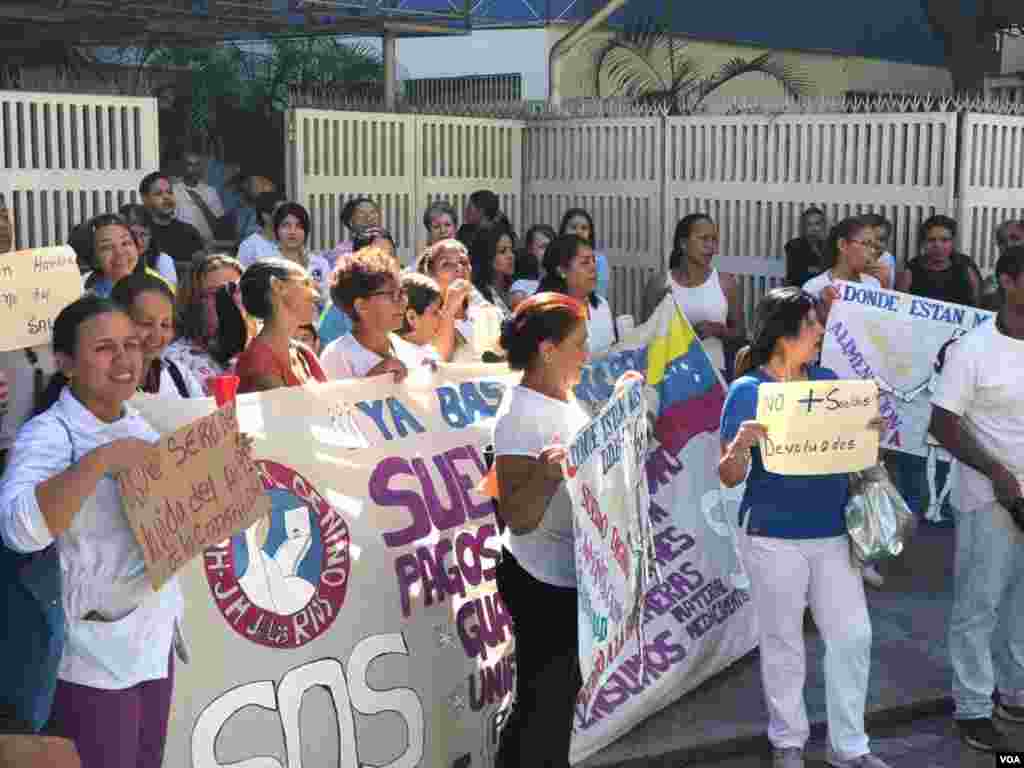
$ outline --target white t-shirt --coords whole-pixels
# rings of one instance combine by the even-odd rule
[[[189,192],[197,194],[205,203],[215,217],[220,218],[224,216],[224,211],[222,203],[216,190],[200,180],[195,187],[189,187],[183,180],[179,180],[172,186],[177,206],[176,217],[180,220],[194,226],[200,233],[204,242],[212,241],[214,234],[207,218],[200,207],[193,200]]]
[[[351,332],[326,345],[321,353],[320,362],[326,376],[330,380],[365,377],[369,371],[384,360],[382,356],[362,345]],[[410,370],[420,366],[423,360],[422,355],[418,355],[418,348],[406,342],[394,334],[389,334],[395,356]]]
[[[182,366],[164,357],[161,369],[159,390],[158,395],[182,398],[201,398],[206,396],[204,387],[196,378],[188,367]],[[182,394],[169,369],[172,364],[177,369],[184,385],[186,394]]]
[[[402,341],[406,344],[410,355],[419,360],[419,364],[440,362],[440,356],[436,348],[431,344],[415,344],[404,339]]]
[[[599,353],[614,345],[615,341],[615,329],[614,320],[609,303],[604,299],[598,296],[598,306],[594,307],[587,299],[587,307],[589,315],[588,324],[588,348],[591,353]]]
[[[889,272],[889,277],[888,284],[881,287],[891,290],[893,290],[895,286],[896,272],[896,264],[894,255],[889,252],[884,252],[879,258],[883,265],[887,267]]]
[[[999,332],[993,319],[974,329],[950,346],[932,398],[932,404],[960,416],[963,428],[995,459],[1004,465],[1024,487],[1024,390],[1021,385],[1024,380],[1024,341],[1012,338]],[[991,480],[972,468],[962,464],[959,508],[966,513],[995,501]]]
[[[703,322],[713,322],[726,324],[728,319],[728,299],[722,287],[719,272],[713,268],[704,283],[692,287],[681,284],[675,280],[670,272],[665,283],[671,291],[678,309],[682,312],[690,325],[694,327]],[[709,336],[701,340],[702,345],[716,370],[724,371],[726,367],[724,344],[721,338]]]
[[[259,260],[265,258],[280,258],[280,250],[277,242],[266,238],[261,232],[256,232],[244,239],[239,246],[238,253],[238,259],[244,268]]]
[[[519,456],[538,457],[542,450],[557,440],[566,445],[590,420],[577,401],[563,402],[522,386],[516,386],[507,391],[497,412],[493,443],[496,456]],[[509,532],[506,547],[526,571],[539,580],[554,586],[576,588],[572,506],[568,491],[563,481],[549,501],[544,516],[536,529],[520,536]]]
[[[173,362],[180,370],[189,372],[202,389],[206,396],[213,395],[208,389],[207,381],[212,377],[220,376],[230,372],[231,366],[224,366],[219,363],[206,351],[188,339],[181,337],[171,343],[163,352],[163,359]]]
[[[835,279],[832,274],[831,269],[812,278],[803,284],[802,290],[820,299],[825,288],[835,283]],[[873,288],[881,288],[880,282],[874,276],[864,273],[859,276],[861,284]]]
[[[156,262],[156,270],[173,288],[177,288],[178,281],[177,270],[173,260],[167,253],[159,252]]]
[[[539,280],[520,279],[513,282],[509,289],[509,295],[517,294],[522,294],[527,297],[531,296],[537,292],[540,282]]]
[[[329,293],[331,269],[326,257],[320,253],[309,255],[307,269],[310,275],[316,282],[319,287],[322,299],[322,303],[318,306],[318,310],[322,310],[323,306],[329,299]]]

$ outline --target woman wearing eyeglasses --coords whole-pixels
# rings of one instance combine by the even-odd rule
[[[401,286],[397,264],[388,252],[378,247],[369,247],[339,258],[332,279],[330,293],[333,303],[352,321],[352,331],[326,345],[321,355],[320,362],[329,379],[357,378],[391,374],[399,382],[407,376],[409,368],[418,364],[416,349],[395,334],[404,323],[407,298]]]
[[[237,289],[243,270],[241,264],[234,258],[221,254],[207,256],[198,264],[193,273],[191,289],[184,302],[180,317],[182,335],[166,347],[162,357],[182,370],[187,370],[202,386],[206,395],[212,395],[207,383],[210,378],[226,374],[232,369],[232,360],[219,341],[219,322],[217,310],[217,294],[223,293],[222,303],[232,301],[239,311],[244,311]]]
[[[829,269],[804,283],[803,290],[820,300],[819,315],[824,323],[832,303],[838,296],[836,281],[858,282],[872,288],[881,288],[879,280],[867,273],[867,268],[881,255],[881,246],[874,228],[867,222],[859,217],[849,217],[836,224],[831,231],[826,246],[826,257],[833,264]]]
[[[286,386],[298,386],[311,381],[326,382],[326,377],[315,355],[304,345],[294,340],[300,327],[311,322],[314,317],[320,293],[316,282],[302,266],[283,259],[265,259],[252,264],[244,273],[239,283],[239,291],[244,309],[248,314],[263,321],[262,329],[246,346],[248,331],[245,316],[234,304],[219,303],[219,337],[225,355],[238,355],[235,372],[239,379],[239,393],[264,391]]]

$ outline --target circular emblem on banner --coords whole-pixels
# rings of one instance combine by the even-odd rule
[[[256,462],[272,505],[271,516],[259,520],[246,531],[207,549],[204,555],[204,567],[215,605],[234,630],[249,641],[273,648],[298,648],[312,641],[327,631],[338,615],[345,600],[350,572],[350,534],[348,523],[304,477],[283,464],[262,460]]]

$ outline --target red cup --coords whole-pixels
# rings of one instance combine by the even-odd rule
[[[207,386],[214,395],[219,408],[226,404],[235,400],[236,395],[240,380],[238,376],[232,375],[222,375],[207,378]]]

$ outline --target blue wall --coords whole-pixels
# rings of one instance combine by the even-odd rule
[[[930,29],[921,0],[739,0],[716,2],[689,0],[629,0],[625,8],[612,18],[612,26],[619,26],[641,19],[656,17],[667,23],[673,31],[700,39],[739,42],[773,49],[814,50],[925,65],[942,66],[945,58],[941,41]],[[516,25],[538,25],[559,19],[577,21],[603,5],[603,0],[523,0],[473,0],[479,5],[473,16],[473,26]],[[405,8],[436,8],[437,0],[407,0]],[[964,0],[966,5],[973,6],[978,0]]]

